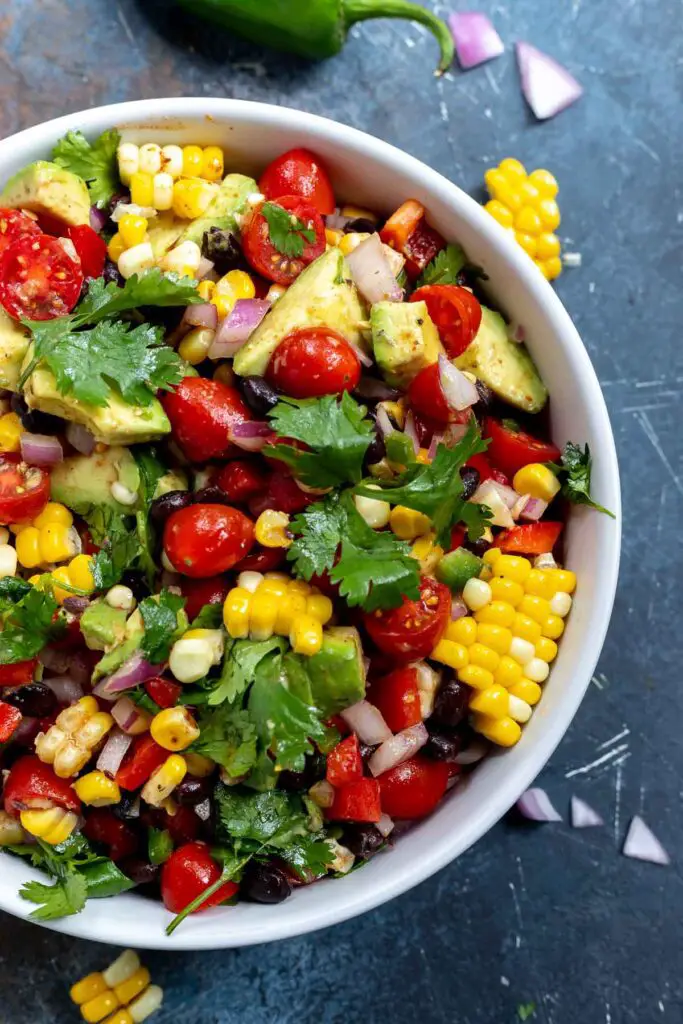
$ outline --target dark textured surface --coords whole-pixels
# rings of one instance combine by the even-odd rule
[[[154,979],[166,988],[166,1005],[155,1021],[194,1024],[393,1021],[397,1024],[513,1024],[519,1004],[536,1003],[535,1019],[546,1024],[649,1024],[683,1020],[681,971],[683,887],[679,860],[668,870],[623,859],[618,851],[629,816],[641,811],[676,859],[681,847],[681,720],[680,653],[681,559],[676,528],[683,512],[683,439],[680,410],[683,376],[681,261],[683,253],[683,197],[681,193],[683,66],[679,0],[500,0],[478,0],[476,7],[490,11],[507,44],[524,37],[567,63],[587,89],[584,101],[548,124],[536,125],[521,100],[511,53],[485,68],[434,82],[435,45],[421,30],[390,22],[367,24],[354,32],[343,56],[318,67],[268,54],[199,28],[164,1],[5,0],[0,15],[0,125],[3,135],[67,111],[125,99],[161,95],[226,95],[275,102],[325,114],[385,138],[420,157],[470,191],[478,190],[485,168],[507,154],[556,171],[561,182],[562,234],[584,256],[582,269],[565,272],[557,288],[588,345],[610,406],[621,462],[625,512],[622,574],[612,625],[596,677],[576,721],[541,779],[564,814],[572,792],[585,798],[605,816],[606,828],[577,833],[565,825],[520,828],[503,823],[459,861],[404,897],[364,917],[316,935],[267,947],[200,955],[146,954]],[[66,995],[69,982],[109,961],[109,949],[75,941],[2,917],[0,921],[0,1018],[7,1024],[77,1021]]]

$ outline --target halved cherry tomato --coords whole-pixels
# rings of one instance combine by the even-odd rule
[[[231,462],[219,469],[213,481],[214,484],[223,490],[230,501],[237,504],[245,503],[251,498],[265,490],[268,478],[263,468],[250,461],[236,461]]]
[[[327,756],[326,771],[326,780],[335,787],[340,787],[363,777],[363,765],[357,736],[353,734],[339,742]]]
[[[179,913],[219,879],[222,871],[210,855],[208,846],[199,842],[190,842],[174,851],[162,867],[161,880],[161,892],[164,905],[167,910],[175,914]],[[200,912],[219,905],[232,897],[238,890],[238,884],[227,880],[196,912]]]
[[[363,618],[364,624],[371,638],[380,650],[392,657],[395,661],[406,662],[428,657],[443,633],[450,618],[451,594],[446,586],[426,576],[420,583],[420,596],[416,601],[405,597],[400,607],[386,611],[365,612]]]
[[[159,676],[145,682],[144,687],[148,695],[160,708],[165,709],[175,706],[182,692],[182,686]]]
[[[408,277],[414,280],[446,245],[445,239],[426,222],[425,209],[417,200],[407,200],[387,221],[380,233],[382,241],[404,255],[406,262],[405,268]]]
[[[83,273],[79,262],[72,258],[58,239],[43,234],[20,237],[7,247],[0,260],[0,301],[9,315],[15,319],[22,319],[44,321],[68,314],[78,301],[83,283]]]
[[[80,225],[76,226],[69,226],[67,230],[67,236],[73,243],[80,260],[84,277],[98,277],[102,275],[104,268],[107,251],[106,243],[102,237],[88,225]]]
[[[335,199],[332,185],[327,172],[318,157],[309,150],[302,148],[295,148],[276,158],[265,170],[259,181],[259,189],[269,200],[278,199],[283,196],[299,196],[312,204],[321,215],[333,214],[335,207]]]
[[[20,459],[19,455],[12,453],[0,453],[0,524],[12,524],[32,520],[43,510],[50,498],[50,476],[40,467],[30,467]]]
[[[164,394],[161,401],[172,426],[174,436],[188,458],[193,462],[203,462],[215,458],[235,457],[241,451],[230,441],[230,432],[237,425],[252,420],[253,416],[236,389],[220,382],[199,377],[185,377],[173,393]]]
[[[116,775],[116,781],[120,788],[127,790],[135,790],[142,786],[156,769],[162,765],[169,755],[169,752],[157,744],[150,735],[144,735],[134,742],[132,752],[127,754],[122,765]]]
[[[475,296],[465,288],[454,285],[428,285],[417,289],[410,297],[410,302],[425,301],[430,316],[437,328],[442,342],[449,356],[453,359],[462,354],[474,339],[480,327],[482,315],[481,306]]]
[[[274,352],[266,372],[266,380],[289,397],[308,398],[354,390],[360,378],[361,365],[357,354],[340,333],[328,327],[298,328],[286,336]]]
[[[408,395],[409,404],[414,410],[443,425],[451,421],[454,411],[449,406],[443,391],[438,363],[434,363],[420,371],[413,379],[409,386]]]
[[[378,779],[381,795],[382,810],[392,818],[409,820],[423,817],[433,811],[444,795],[449,778],[449,769],[446,763],[428,759],[418,754],[413,758],[380,775]]]
[[[379,821],[382,811],[380,800],[380,786],[376,779],[365,777],[349,782],[335,790],[334,803],[325,813],[330,820],[337,820],[373,823]]]
[[[9,741],[21,722],[23,717],[21,711],[12,705],[0,700],[0,744]]]
[[[302,234],[295,234],[303,244],[303,250],[300,256],[290,256],[280,250],[271,238],[271,229],[259,206],[243,231],[242,240],[244,255],[251,266],[268,279],[279,284],[290,285],[302,270],[325,252],[326,243],[324,223],[315,206],[296,195],[278,197],[277,205],[287,212],[292,220],[292,233],[298,229],[313,233],[313,241],[308,241]]]
[[[239,573],[245,571],[252,571],[264,573],[273,571],[279,568],[285,560],[286,556],[286,550],[282,548],[266,548],[259,545],[254,545],[252,552],[234,566],[234,572]]]
[[[165,524],[163,540],[164,551],[178,573],[192,577],[207,577],[224,572],[236,565],[249,551],[254,542],[253,523],[241,512],[229,506],[198,503],[180,510],[172,514]]]
[[[134,854],[138,848],[138,839],[134,830],[107,808],[90,808],[83,827],[83,831],[87,838],[106,847],[108,854],[112,860],[116,862]]]
[[[31,659],[0,666],[0,687],[8,687],[19,686],[33,681],[35,672],[38,662],[37,658]]]
[[[17,239],[21,237],[41,234],[41,230],[36,220],[26,212],[18,209],[0,208],[0,256]]]
[[[185,610],[191,622],[196,617],[204,606],[210,604],[223,604],[229,589],[225,576],[213,575],[208,577],[194,579],[184,576],[180,581],[180,587],[183,595],[186,599]]]
[[[17,817],[20,811],[28,808],[39,809],[47,809],[57,806],[76,812],[80,811],[81,803],[71,784],[71,779],[59,779],[50,766],[40,761],[38,757],[33,755],[26,755],[18,759],[13,765],[4,786],[4,811]]]
[[[531,555],[538,555],[552,551],[559,538],[564,524],[560,522],[547,521],[522,525],[505,530],[496,537],[493,544],[504,552]]]
[[[379,709],[392,732],[399,732],[422,721],[417,670],[412,667],[403,667],[395,670],[375,680],[372,685],[370,701]]]
[[[556,462],[561,458],[561,450],[550,442],[542,441],[521,430],[516,430],[505,423],[488,416],[484,421],[483,435],[491,440],[486,453],[491,462],[501,470],[511,479],[520,468],[530,463]]]

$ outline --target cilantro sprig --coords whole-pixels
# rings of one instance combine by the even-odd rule
[[[573,442],[567,442],[562,452],[560,465],[554,463],[548,464],[562,482],[562,494],[566,499],[575,504],[583,504],[607,515],[614,519],[615,513],[595,502],[590,495],[592,468],[592,457],[587,443],[582,450],[580,445]]]
[[[31,659],[37,656],[47,644],[61,636],[65,627],[64,619],[57,617],[59,606],[50,589],[32,586],[27,590],[15,587],[4,587],[0,597],[0,664],[5,665]]]
[[[441,250],[427,266],[418,280],[416,285],[417,289],[426,285],[456,285],[461,282],[463,272],[468,271],[467,276],[488,279],[482,268],[469,262],[465,253],[461,246],[457,244],[448,244],[445,249]]]
[[[276,203],[272,202],[265,202],[261,208],[261,213],[267,221],[270,241],[278,252],[289,257],[298,258],[303,255],[306,242],[310,244],[314,243],[316,239],[315,230],[306,226],[302,220]]]
[[[102,134],[91,145],[79,130],[68,132],[54,147],[52,157],[55,163],[82,178],[87,184],[92,203],[100,208],[104,208],[120,187],[117,169],[116,155],[121,136],[116,129],[109,129]]]
[[[187,618],[183,612],[186,599],[163,588],[157,596],[143,599],[138,608],[143,620],[145,630],[141,643],[141,651],[150,663],[157,664],[165,662],[168,658],[171,646],[187,627]]]

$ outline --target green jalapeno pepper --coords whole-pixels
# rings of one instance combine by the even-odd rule
[[[410,0],[179,0],[190,11],[211,19],[254,42],[315,59],[333,56],[343,48],[349,30],[356,22],[385,17],[413,20],[426,26],[438,40],[441,53],[437,74],[443,74],[451,64],[454,56],[454,43],[447,25],[436,15]]]

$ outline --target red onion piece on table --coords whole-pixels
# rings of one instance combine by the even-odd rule
[[[125,696],[118,699],[111,710],[112,716],[122,731],[129,735],[134,736],[146,731],[149,725],[150,717],[146,712],[136,706],[132,700]]]
[[[229,438],[232,443],[246,451],[255,452],[261,451],[274,436],[272,429],[266,421],[247,421],[233,426],[229,433]]]
[[[670,864],[671,860],[667,852],[662,845],[642,819],[637,815],[632,818],[622,849],[623,856],[665,866]]]
[[[60,704],[68,706],[76,702],[85,694],[82,685],[69,675],[51,677],[49,678],[44,678],[43,682],[54,694]]]
[[[517,60],[520,72],[523,94],[537,119],[542,120],[553,117],[580,98],[583,93],[582,87],[564,67],[550,57],[524,41],[516,43]]]
[[[604,824],[602,817],[589,805],[579,798],[572,796],[570,806],[571,822],[572,828],[582,828],[600,826]]]
[[[412,726],[393,736],[381,744],[368,760],[368,767],[373,776],[378,776],[402,763],[410,758],[425,745],[429,737],[426,727],[422,721],[416,725]]]
[[[186,328],[203,328],[215,330],[218,323],[218,315],[216,306],[209,302],[187,306],[178,329],[184,330]]]
[[[347,724],[358,736],[363,743],[370,745],[381,743],[391,738],[392,733],[378,708],[365,700],[362,700],[341,712],[341,716]]]
[[[94,437],[90,431],[82,425],[70,422],[67,426],[65,434],[67,440],[75,450],[84,455],[89,455],[93,452],[96,442]]]
[[[105,744],[100,753],[96,763],[96,768],[108,776],[113,778],[118,771],[125,755],[132,742],[132,736],[127,735],[117,726],[109,735]]]
[[[114,700],[117,694],[134,687],[146,681],[159,675],[162,670],[163,666],[159,665],[155,666],[149,663],[140,652],[136,652],[114,673],[99,682],[93,691],[96,695],[108,700]]]
[[[418,453],[420,446],[417,429],[412,411],[409,411],[406,416],[404,427],[404,433],[409,439],[412,442],[415,454]]]
[[[441,386],[447,403],[451,409],[460,412],[470,407],[479,400],[479,394],[475,385],[471,380],[448,360],[442,353],[438,359],[439,375]]]
[[[536,787],[526,791],[518,800],[516,806],[522,816],[529,820],[539,822],[555,822],[564,820],[553,806],[546,792],[542,788]]]
[[[380,817],[379,821],[375,825],[385,839],[387,838],[394,829],[395,826],[393,820],[387,815],[383,813]]]
[[[98,233],[102,231],[106,225],[109,218],[107,213],[96,206],[91,206],[89,218],[91,228]]]
[[[369,304],[373,304],[382,301],[391,301],[400,302],[403,297],[403,291],[396,279],[386,256],[379,235],[374,233],[349,254],[346,259],[353,279],[359,291]]]
[[[464,69],[469,69],[503,54],[505,47],[494,26],[486,15],[478,12],[465,11],[452,14],[447,20],[456,44],[456,50],[459,64]]]
[[[271,303],[264,299],[238,299],[230,314],[222,320],[218,326],[217,332],[208,354],[209,358],[214,360],[233,356],[246,342],[270,309]]]
[[[21,456],[24,461],[30,465],[39,466],[52,466],[62,461],[64,456],[62,446],[58,438],[47,435],[28,433],[21,433],[20,440]]]

